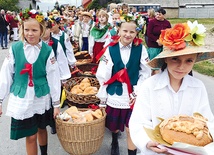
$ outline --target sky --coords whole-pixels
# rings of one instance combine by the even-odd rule
[[[47,0],[40,0],[40,2],[37,2],[36,5],[39,6],[39,7],[41,11],[45,11],[45,13],[48,9],[49,11],[53,9],[56,1],[58,1],[59,5],[60,6],[64,4],[69,4],[70,6],[74,6],[73,5],[78,7],[78,6],[82,5],[82,0],[51,0],[53,1]]]

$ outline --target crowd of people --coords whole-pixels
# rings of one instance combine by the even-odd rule
[[[12,116],[11,129],[11,139],[15,140],[26,137],[26,151],[28,155],[38,155],[37,139],[40,147],[41,155],[47,155],[47,148],[48,142],[46,125],[52,126],[52,134],[56,133],[54,120],[60,111],[60,95],[64,84],[71,76],[70,71],[75,68],[76,59],[73,54],[78,51],[88,51],[93,63],[98,63],[98,67],[96,77],[100,83],[100,87],[97,96],[102,104],[106,104],[106,127],[112,132],[111,155],[120,155],[118,137],[120,132],[126,131],[127,137],[127,147],[129,155],[137,155],[137,148],[143,154],[154,154],[159,153],[168,154],[167,149],[158,147],[159,143],[151,141],[143,130],[144,126],[153,128],[158,124],[156,117],[166,118],[178,114],[185,114],[192,115],[193,112],[199,112],[213,122],[214,118],[210,109],[206,91],[204,85],[198,80],[187,74],[192,70],[193,64],[197,61],[211,58],[213,54],[209,49],[197,47],[201,43],[194,43],[192,39],[184,40],[190,33],[187,25],[178,25],[178,29],[172,28],[170,23],[165,17],[166,11],[162,8],[156,11],[150,8],[146,16],[136,11],[136,8],[129,8],[128,4],[118,5],[112,2],[109,9],[104,8],[97,10],[87,10],[81,7],[69,6],[61,8],[56,8],[50,12],[41,12],[37,10],[24,9],[18,14],[8,11],[1,10],[0,19],[0,37],[2,50],[8,48],[8,39],[15,42],[9,49],[9,54],[3,63],[0,74],[0,116],[2,113],[2,102],[9,94],[8,107],[5,115]],[[165,40],[171,29],[175,30],[179,32],[183,30],[181,38],[176,38],[169,43],[169,40],[181,35],[173,35]],[[185,100],[188,100],[189,110],[185,108]],[[208,53],[205,58],[197,53]],[[189,45],[183,44],[185,42],[192,42]],[[159,109],[155,108],[160,105],[163,107]],[[145,39],[145,45],[141,42]],[[167,46],[170,50],[163,48]],[[179,45],[179,49],[174,47]],[[158,96],[159,101],[155,100]],[[173,46],[174,42],[178,43]],[[198,93],[197,97],[193,96]],[[174,54],[170,54],[175,50]],[[192,98],[191,102],[188,98]]]

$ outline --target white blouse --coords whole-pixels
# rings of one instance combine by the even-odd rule
[[[130,102],[129,95],[127,87],[127,84],[123,83],[122,82],[123,92],[122,96],[119,96],[115,94],[113,95],[109,95],[106,90],[106,89],[108,85],[102,85],[106,82],[111,78],[113,64],[109,51],[108,47],[106,51],[104,54],[104,56],[100,62],[96,73],[96,76],[100,84],[100,88],[98,92],[97,97],[100,98],[101,101],[106,101],[106,104],[110,106],[115,108],[128,109],[130,108],[129,103]],[[142,52],[140,62],[140,66],[141,70],[139,70],[139,79],[136,86],[134,86],[134,90],[137,94],[137,86],[141,83],[147,78],[151,75],[151,70],[147,65],[148,55],[145,47],[143,45],[142,47]],[[122,44],[119,41],[120,52],[122,60],[124,64],[127,64],[130,56],[131,50],[131,48],[126,47],[125,49]],[[132,47],[132,43],[128,46]]]
[[[60,80],[60,75],[57,61],[53,61],[55,58],[53,50],[50,55],[46,64],[46,71],[47,75],[46,77],[50,88],[50,92],[48,95],[37,98],[35,95],[34,87],[27,87],[26,93],[24,98],[21,98],[17,96],[14,96],[13,93],[10,93],[10,88],[13,82],[13,77],[15,72],[14,65],[15,67],[15,62],[12,50],[12,48],[9,49],[9,54],[5,59],[2,66],[0,73],[0,99],[4,99],[9,95],[8,105],[7,108],[6,115],[10,116],[16,119],[21,120],[32,117],[35,114],[42,114],[51,107],[50,98],[52,98],[52,103],[57,102],[59,102],[61,89],[60,88],[61,85]],[[26,58],[29,63],[34,63],[37,59],[39,55],[42,42],[41,42],[37,45],[33,46],[29,44],[25,43],[24,44],[24,53]]]
[[[167,68],[164,72],[160,73],[149,78],[143,82],[139,89],[138,95],[136,101],[129,123],[129,127],[131,136],[133,142],[141,151],[141,155],[155,155],[155,153],[146,148],[146,145],[150,140],[145,131],[144,132],[144,127],[153,128],[160,123],[157,117],[160,117],[164,119],[180,114],[184,114],[192,116],[194,112],[198,112],[204,116],[204,117],[208,118],[210,122],[214,122],[214,117],[211,111],[206,90],[204,84],[199,80],[191,76],[187,75],[184,77],[182,83],[177,93],[171,88]]]
[[[60,79],[63,80],[69,79],[71,77],[71,73],[69,68],[68,61],[61,45],[59,41],[57,47],[56,53],[57,51],[56,56],[59,68],[60,74]],[[49,40],[45,41],[43,41],[47,44],[48,44]]]
[[[70,66],[74,66],[76,61],[76,59],[73,52],[73,48],[71,42],[70,43],[70,38],[65,32],[64,35],[64,44],[66,48],[66,51],[65,52],[67,57],[68,63]],[[63,31],[59,30],[61,31],[57,34],[52,33],[52,37],[53,37],[58,40],[60,40],[60,36],[62,36]]]

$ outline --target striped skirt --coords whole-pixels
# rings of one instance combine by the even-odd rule
[[[130,117],[131,117],[132,110],[130,109],[119,109],[113,108],[107,105],[106,110],[107,115],[106,118],[106,122],[105,126],[111,131],[114,132],[112,131],[120,130],[122,133],[124,130],[125,126],[128,127]]]
[[[43,129],[45,129],[48,125],[52,126],[53,124],[54,119],[53,118],[53,109],[51,108],[43,114],[35,114],[33,117],[22,120],[18,120],[13,118],[11,118],[11,126],[10,139],[15,140],[17,140],[21,138],[30,136],[36,134],[38,130],[38,128]]]

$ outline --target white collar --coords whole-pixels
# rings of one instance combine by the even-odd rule
[[[42,45],[42,40],[40,40],[40,42],[38,44],[34,45],[29,44],[25,39],[24,44],[24,49],[27,49],[28,47],[32,47],[36,48],[41,49]]]
[[[154,76],[158,76],[159,75],[158,80],[156,85],[154,89],[155,90],[161,89],[167,86],[170,88],[171,88],[169,76],[168,71],[166,68],[163,72],[158,74],[158,75],[154,75]],[[180,87],[179,90],[180,91],[184,90],[188,87],[198,87],[198,84],[197,86],[192,78],[195,78],[189,75],[185,75],[182,82]]]
[[[131,49],[132,45],[132,43],[128,44],[130,45],[124,46],[120,41],[119,44],[120,49]]]

